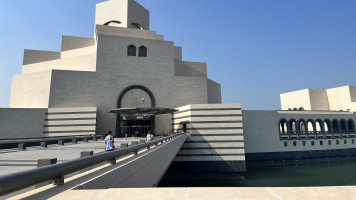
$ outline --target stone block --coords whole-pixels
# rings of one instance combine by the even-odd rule
[[[43,147],[47,147],[47,142],[46,141],[42,141],[41,143],[40,141],[40,146]]]
[[[128,147],[128,143],[121,143],[120,146],[120,148],[124,148]]]
[[[38,159],[37,166],[37,168],[47,166],[52,165],[57,163],[57,158],[51,158],[47,159]]]
[[[92,156],[94,153],[94,151],[82,151],[80,155],[81,158],[86,157]]]
[[[19,143],[18,146],[18,150],[24,151],[25,149],[26,151],[26,143]]]

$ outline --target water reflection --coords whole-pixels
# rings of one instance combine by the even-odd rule
[[[294,187],[317,186],[335,186],[356,185],[356,161],[341,161],[339,162],[322,163],[287,165],[251,166],[247,168],[247,172],[244,179],[206,180],[162,180],[158,187]]]

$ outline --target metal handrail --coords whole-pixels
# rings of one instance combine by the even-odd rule
[[[96,135],[90,134],[92,135],[82,135],[68,136],[64,136],[48,137],[44,137],[26,138],[20,138],[4,139],[0,139],[0,143],[11,143],[28,142],[37,142],[52,140],[57,140],[70,139],[74,139],[78,138],[79,139],[83,138],[100,137],[105,136],[103,135]]]
[[[141,144],[140,144],[122,149],[112,151],[93,155],[89,157],[81,158],[66,162],[48,166],[29,170],[13,174],[7,175],[0,177],[0,196],[7,194],[50,180],[54,180],[58,179],[63,178],[63,176],[86,168],[104,162],[113,160],[121,156],[136,152],[141,149],[182,135],[184,134],[176,134]]]

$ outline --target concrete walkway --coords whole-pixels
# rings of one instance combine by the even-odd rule
[[[68,200],[75,199],[87,199],[108,200],[112,199],[135,200],[139,199],[150,200],[231,200],[229,199],[236,200],[316,200],[320,199],[325,200],[356,200],[356,187],[354,186],[347,187],[307,187],[289,188],[277,187],[273,188],[271,187],[249,188],[121,188],[98,190],[69,190],[48,199],[53,199],[57,200],[64,199]],[[22,199],[34,199],[29,195],[19,195],[13,199],[21,198]]]
[[[79,142],[76,144],[70,143],[66,143],[62,146],[58,146],[57,144],[50,145],[46,148],[42,148],[39,146],[29,147],[24,151],[19,151],[16,149],[4,149],[0,150],[0,176],[30,169],[37,168],[37,163],[38,159],[53,158],[57,158],[57,163],[59,163],[79,158],[82,151],[94,151],[94,155],[96,153],[103,152],[105,147],[103,140],[97,140],[99,141]],[[127,143],[131,144],[132,141],[139,141],[141,138],[115,138],[116,146],[119,147],[121,143]]]

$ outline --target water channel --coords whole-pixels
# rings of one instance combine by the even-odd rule
[[[161,187],[295,187],[318,186],[337,186],[356,185],[356,161],[341,161],[339,162],[305,164],[287,165],[253,166],[247,167],[247,171],[244,179],[239,179],[201,180],[162,180],[158,186]]]

